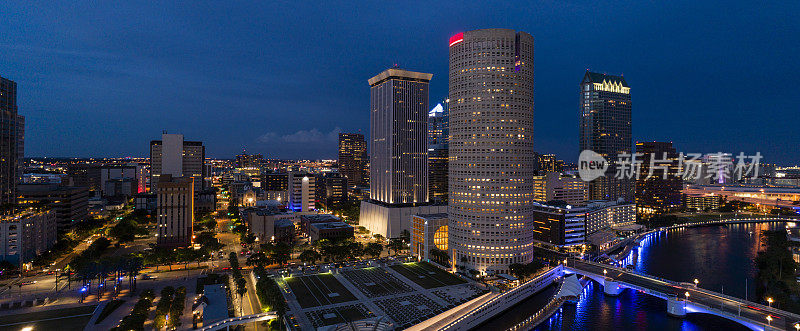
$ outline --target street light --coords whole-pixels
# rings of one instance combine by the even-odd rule
[[[796,330],[800,331],[800,323],[795,323],[794,326]]]
[[[771,315],[768,315],[766,318],[768,322],[768,326],[772,326],[771,325],[772,318]]]
[[[767,300],[769,306],[771,309],[771,303],[773,303],[773,299],[770,297],[768,297]]]
[[[699,283],[699,280],[696,278],[694,279],[695,287],[697,287]]]
[[[687,290],[687,292],[685,292],[685,296],[688,301],[689,296],[690,298],[690,294]]]
[[[603,270],[604,276],[607,274],[607,270],[605,269]]]

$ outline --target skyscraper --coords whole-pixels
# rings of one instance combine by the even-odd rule
[[[446,202],[448,199],[448,175],[449,121],[448,98],[441,103],[437,104],[428,114],[428,146],[429,190],[430,199],[434,201],[442,201]]]
[[[17,99],[17,87],[16,82],[0,77],[0,204],[14,203],[16,195],[16,184],[21,176],[22,162],[24,151],[24,117],[18,114]]]
[[[679,175],[678,154],[671,142],[636,142],[636,153],[642,153],[642,160],[639,177],[635,182],[635,198],[637,214],[647,217],[656,214],[674,211],[680,208],[682,201],[681,197],[682,179]]]
[[[390,68],[368,80],[370,87],[370,189],[371,199],[391,204],[419,203],[428,202],[427,132],[428,88],[432,74],[408,71],[396,68]]]
[[[159,184],[159,177],[164,174],[169,174],[173,177],[194,177],[194,191],[202,191],[205,187],[206,170],[205,163],[205,148],[201,142],[197,141],[185,141],[183,134],[170,134],[164,133],[161,140],[150,141],[151,178],[151,189]]]
[[[372,232],[388,237],[399,237],[404,230],[410,230],[411,215],[418,213],[436,213],[446,210],[446,206],[428,207],[428,150],[427,141],[428,89],[432,74],[390,68],[369,79],[370,91],[370,138],[369,142],[370,160],[370,201],[362,201],[359,222]]]
[[[338,159],[339,169],[339,173],[343,175],[347,180],[349,186],[361,186],[366,184],[365,178],[367,170],[366,166],[367,160],[367,145],[363,134],[355,133],[339,133]]]
[[[449,197],[450,201],[449,244],[455,264],[479,271],[508,272],[509,264],[530,262],[533,254],[533,177],[537,160],[533,150],[534,80],[534,39],[530,34],[507,29],[485,29],[459,33],[450,38],[449,70],[450,134]]]
[[[589,200],[615,200],[622,198],[630,202],[634,201],[632,180],[625,178],[615,178],[616,163],[620,154],[630,154],[632,150],[631,117],[631,103],[630,88],[623,77],[598,73],[587,71],[580,84],[580,124],[579,143],[580,151],[590,150],[604,157],[610,163],[605,175],[589,182]]]

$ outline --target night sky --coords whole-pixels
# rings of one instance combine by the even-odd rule
[[[555,153],[567,160],[577,159],[578,85],[586,69],[625,76],[632,89],[634,140],[673,141],[680,152],[761,152],[769,162],[798,164],[800,87],[800,1],[769,2],[737,1],[702,4],[691,1],[639,1],[604,3],[597,1],[550,1],[467,4],[460,2],[362,1],[318,4],[294,2],[254,5],[241,2],[134,3],[102,1],[80,3],[9,1],[0,4],[0,75],[18,82],[20,113],[26,116],[26,156],[147,156],[150,139],[159,139],[162,130],[184,134],[187,140],[202,140],[211,157],[229,158],[242,150],[282,158],[335,158],[337,132],[368,131],[369,88],[366,80],[395,63],[406,69],[433,73],[430,96],[432,107],[447,94],[448,39],[453,33],[480,28],[508,28],[530,32],[535,38],[535,149],[541,153]]]

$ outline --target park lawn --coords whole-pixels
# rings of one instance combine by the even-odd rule
[[[291,277],[285,279],[297,299],[298,302],[302,308],[308,308],[346,302],[356,300],[356,297],[350,292],[331,274],[320,274],[316,275]]]
[[[424,262],[413,262],[390,266],[394,270],[410,280],[426,289],[461,284],[465,282],[456,276],[455,276]]]
[[[3,316],[0,319],[0,330],[19,330],[27,326],[33,327],[33,330],[83,330],[91,318],[94,311],[97,306],[95,305],[57,309]]]

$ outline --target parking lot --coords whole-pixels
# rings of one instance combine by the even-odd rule
[[[356,297],[349,291],[331,274],[319,274],[307,276],[291,277],[285,279],[286,283],[291,289],[302,308],[307,308],[347,302],[356,300]]]
[[[445,286],[466,283],[459,278],[436,267],[426,262],[412,262],[410,263],[406,263],[394,265],[389,267],[405,277],[426,289],[428,289]]]

